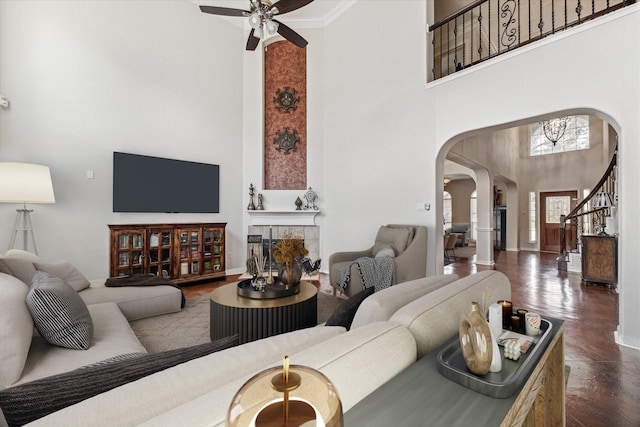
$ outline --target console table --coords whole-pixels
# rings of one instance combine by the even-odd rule
[[[232,335],[238,334],[240,344],[299,329],[315,326],[317,322],[317,288],[312,284],[306,281],[301,281],[299,293],[287,297],[268,299],[255,299],[239,296],[237,292],[237,283],[227,284],[216,289],[211,293],[210,312],[210,337],[212,341]]]
[[[483,426],[565,426],[564,331],[564,322],[553,318],[554,326],[553,336],[537,365],[518,394],[505,399],[494,398],[480,394],[442,376],[437,369],[437,350],[431,352],[358,403],[345,413],[344,424],[348,426],[387,427],[413,427],[421,425],[454,427]]]
[[[617,283],[617,237],[612,235],[582,235],[582,281],[587,282],[604,283],[614,287]]]

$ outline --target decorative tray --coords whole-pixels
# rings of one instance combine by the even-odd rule
[[[255,299],[269,299],[280,298],[297,294],[300,290],[299,284],[292,286],[285,286],[276,278],[274,278],[275,281],[273,285],[265,285],[264,290],[258,290],[253,287],[252,283],[253,279],[242,280],[238,283],[237,290],[237,294],[240,296]]]
[[[536,337],[531,337],[533,342],[526,352],[521,354],[519,359],[515,361],[504,357],[504,348],[499,346],[502,359],[502,370],[498,372],[490,372],[482,376],[474,374],[469,371],[464,360],[457,335],[447,343],[437,356],[438,364],[438,371],[445,377],[482,394],[497,398],[506,398],[515,394],[521,387],[527,379],[551,340],[553,325],[549,320],[542,318],[540,334]]]

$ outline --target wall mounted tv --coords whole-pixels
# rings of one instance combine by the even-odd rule
[[[219,165],[201,163],[140,155],[114,152],[113,165],[113,212],[135,212],[192,213],[219,213]]]

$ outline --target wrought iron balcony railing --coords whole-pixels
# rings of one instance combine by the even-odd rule
[[[626,6],[636,3],[636,0],[480,0],[474,2],[462,10],[429,27],[432,43],[433,65],[432,71],[434,80],[469,67],[566,29],[601,16]]]

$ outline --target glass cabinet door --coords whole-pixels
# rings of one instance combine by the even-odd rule
[[[213,240],[213,232],[209,229],[204,229],[203,232],[203,273],[209,273],[213,271],[212,254],[213,250],[212,246]]]
[[[117,254],[117,263],[116,276],[125,276],[143,273],[144,268],[143,241],[143,234],[138,232],[132,233],[122,232],[124,233],[118,233],[117,238],[118,245]]]
[[[148,256],[148,273],[169,278],[172,277],[171,255],[172,239],[172,232],[169,230],[152,230],[149,235]]]
[[[145,259],[144,255],[143,238],[144,237],[142,233],[132,233],[132,257],[131,261],[132,267],[132,274],[144,274],[144,263]]]
[[[221,271],[223,265],[224,257],[224,247],[223,230],[219,228],[211,228],[206,230],[211,237],[211,241],[209,247],[209,251],[211,258],[211,268],[213,272]]]
[[[200,274],[201,258],[201,233],[199,229],[191,229],[187,230],[179,230],[180,246],[180,259],[179,263],[180,267],[180,276],[182,277],[192,275]]]

